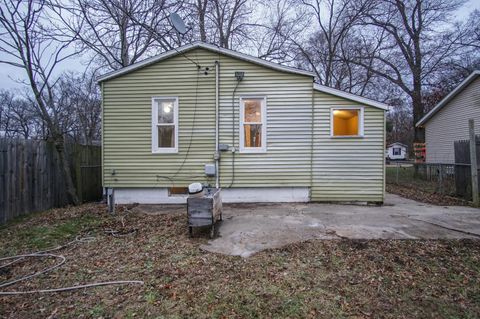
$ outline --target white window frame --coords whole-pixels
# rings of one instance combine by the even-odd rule
[[[343,106],[340,106],[336,107],[332,107],[330,110],[330,137],[333,138],[363,138],[364,136],[364,107],[362,106],[349,106],[341,107]],[[334,117],[333,113],[337,110],[358,110],[359,112],[359,131],[358,129],[359,134],[357,135],[345,135],[337,136],[339,135],[334,135]]]
[[[265,153],[267,150],[267,100],[266,96],[252,95],[254,96],[241,96],[239,104],[240,106],[240,124],[239,128],[240,144],[240,153]],[[244,121],[245,109],[244,100],[249,100],[252,99],[257,99],[262,100],[261,105],[261,122],[247,122],[253,124],[262,124],[262,138],[261,143],[262,147],[245,147]]]
[[[152,99],[152,125],[151,129],[152,153],[156,154],[171,153],[178,153],[178,143],[179,145],[178,136],[178,97],[166,96],[153,96]],[[163,123],[158,123],[158,105],[160,101],[174,100],[174,119],[173,123],[169,124]],[[174,129],[175,147],[168,148],[162,147],[158,147],[158,126],[169,126],[174,125]]]

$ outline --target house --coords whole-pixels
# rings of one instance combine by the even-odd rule
[[[397,142],[396,142],[389,145],[388,144],[386,157],[391,160],[403,160],[407,159],[407,146],[404,144]]]
[[[426,163],[454,163],[454,142],[458,140],[464,140],[469,139],[469,119],[474,119],[476,126],[476,134],[480,134],[480,70],[475,71],[462,82],[450,93],[444,98],[415,125],[418,127],[423,127],[425,131],[426,159]]]
[[[283,202],[340,201],[384,202],[384,161],[385,115],[388,105],[314,83],[313,73],[281,65],[205,43],[192,43],[102,76],[98,80],[102,91],[103,173],[103,186],[113,191],[116,203],[184,203],[186,187],[194,181],[222,188],[223,202]]]

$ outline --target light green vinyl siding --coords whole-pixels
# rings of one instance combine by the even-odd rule
[[[384,187],[384,129],[385,125],[384,118],[384,110],[364,105],[364,138],[330,138],[330,112],[332,107],[353,106],[363,106],[358,103],[327,94],[315,91],[314,96],[314,136],[311,201],[366,201],[379,202],[383,201]]]
[[[315,201],[383,201],[384,177],[384,111],[376,108],[365,106],[365,137],[361,139],[330,139],[330,108],[341,106],[360,106],[355,102],[313,90],[312,77],[279,71],[203,49],[194,49],[185,53],[189,58],[210,69],[208,76],[199,71],[196,66],[180,54],[115,78],[103,82],[103,176],[104,187],[158,187],[185,186],[194,181],[214,184],[214,178],[205,177],[204,164],[214,163],[215,135],[215,60],[220,61],[220,143],[232,145],[232,93],[236,83],[234,71],[245,71],[245,78],[239,85],[233,100],[235,111],[234,125],[235,141],[235,176],[233,187],[311,187],[311,199]],[[243,96],[256,96],[267,97],[267,152],[254,154],[239,153],[239,99]],[[154,96],[178,97],[179,117],[179,129],[178,154],[151,154],[151,103]],[[232,152],[222,152],[220,164],[221,187],[228,187],[232,180]],[[312,131],[315,137],[312,146]]]
[[[234,71],[245,71],[245,77],[239,86],[234,101],[236,108],[235,128],[237,153],[235,157],[235,181],[233,186],[240,187],[271,186],[309,186],[310,175],[310,125],[312,77],[278,71],[201,49],[196,49],[185,53],[188,57],[211,69],[208,75],[201,73],[198,78],[198,91],[195,95],[197,83],[197,67],[180,54],[176,56],[113,79],[104,82],[104,186],[109,187],[154,187],[185,186],[194,181],[214,183],[213,179],[207,179],[204,174],[204,164],[213,162],[215,146],[215,60],[220,60],[220,143],[231,144],[232,135],[231,120],[232,91],[236,82]],[[239,96],[253,94],[267,97],[267,152],[262,154],[238,154],[239,134]],[[177,96],[179,100],[179,152],[175,154],[151,154],[151,96]],[[231,181],[232,153],[223,152],[220,166],[222,186],[228,186]]]
[[[308,187],[310,182],[310,164],[311,100],[313,79],[308,76],[298,75],[276,71],[256,65],[222,57],[221,63],[220,136],[220,143],[232,145],[232,95],[236,81],[233,75],[237,71],[245,71],[245,78],[240,82],[233,100],[235,108],[235,146],[237,150],[235,157],[235,176],[233,187],[280,186],[303,186]],[[267,122],[267,151],[263,153],[239,153],[239,109],[240,97],[250,96],[266,96]],[[232,152],[223,152],[220,169],[221,185],[230,186],[232,179]]]

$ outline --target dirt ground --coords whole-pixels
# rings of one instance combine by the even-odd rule
[[[167,207],[169,214],[133,213],[126,209],[119,209],[116,217],[110,216],[103,205],[87,204],[76,208],[58,209],[34,215],[1,228],[0,256],[31,252],[62,244],[79,236],[93,236],[96,240],[75,244],[55,252],[66,257],[66,263],[54,271],[0,290],[4,291],[54,288],[110,280],[143,280],[143,285],[112,286],[78,290],[70,292],[11,296],[0,296],[0,317],[5,318],[153,318],[157,317],[220,318],[243,318],[256,317],[279,318],[330,318],[335,317],[370,318],[474,318],[480,316],[480,241],[469,239],[445,240],[310,240],[260,252],[248,258],[211,253],[200,249],[207,241],[207,232],[199,232],[195,238],[189,238],[184,207]],[[0,269],[0,283],[38,270],[55,262],[49,259],[39,263],[30,259]],[[130,235],[115,237],[104,230],[114,230],[126,233],[137,230]]]

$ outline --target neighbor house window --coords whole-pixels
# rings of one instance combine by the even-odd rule
[[[363,108],[360,107],[356,108],[331,108],[331,137],[359,137],[363,136]]]
[[[393,148],[393,155],[401,155],[401,148]]]
[[[246,97],[240,99],[240,152],[266,152],[266,98],[262,97]]]
[[[176,153],[178,150],[178,98],[174,97],[154,97],[152,100],[152,153]]]

